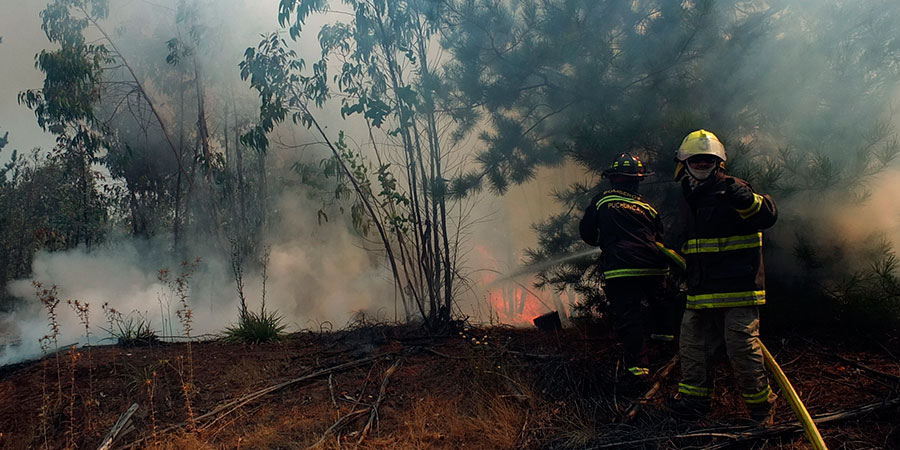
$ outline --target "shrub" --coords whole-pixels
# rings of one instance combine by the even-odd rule
[[[258,313],[251,311],[247,311],[241,315],[237,324],[226,328],[223,339],[227,342],[244,343],[261,343],[277,341],[283,337],[286,326],[281,323],[284,317],[276,312],[266,312],[263,306]]]
[[[106,314],[109,328],[101,328],[115,338],[118,345],[125,347],[146,346],[161,342],[155,330],[153,330],[151,322],[136,311],[123,316],[120,312],[104,304],[103,309]]]

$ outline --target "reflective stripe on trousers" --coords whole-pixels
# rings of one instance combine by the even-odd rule
[[[703,294],[695,295],[687,295],[686,309],[702,309],[749,306],[756,306],[765,304],[765,290],[751,291],[720,293]]]
[[[724,344],[731,365],[736,377],[738,386],[749,406],[767,400],[770,389],[763,362],[762,352],[759,340],[759,312],[757,307],[737,307],[716,309],[686,310],[682,321],[680,343],[682,378],[678,391],[686,395],[703,396],[704,392],[712,393],[713,385],[712,379],[709,375],[709,360]]]

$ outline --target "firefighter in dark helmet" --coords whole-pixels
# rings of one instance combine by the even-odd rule
[[[581,238],[587,243],[601,248],[600,263],[604,282],[603,291],[610,304],[615,332],[624,349],[624,366],[635,380],[646,379],[650,371],[643,357],[645,308],[650,306],[653,326],[651,338],[666,341],[673,340],[671,309],[664,296],[666,275],[673,258],[683,264],[681,258],[663,246],[663,226],[656,209],[638,193],[639,185],[647,173],[641,159],[628,153],[621,153],[602,174],[610,183],[610,188],[595,196],[587,207],[579,227]]]
[[[676,180],[680,179],[685,201],[685,240],[681,250],[687,262],[687,301],[680,332],[680,348],[682,375],[677,397],[669,406],[675,416],[692,419],[708,413],[714,383],[708,372],[710,356],[724,344],[740,390],[753,420],[760,424],[771,424],[775,398],[767,379],[759,337],[759,306],[765,304],[764,271],[762,253],[762,231],[775,223],[777,215],[775,204],[769,196],[756,193],[746,181],[726,174],[724,170],[727,157],[724,146],[714,134],[703,129],[688,134],[676,152]]]

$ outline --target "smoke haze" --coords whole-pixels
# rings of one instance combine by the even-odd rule
[[[398,305],[390,272],[382,258],[346,224],[346,217],[332,214],[329,222],[321,224],[315,192],[292,185],[281,188],[271,201],[279,216],[264,240],[271,247],[265,296],[267,308],[283,314],[290,331],[344,326],[357,310],[384,320],[405,317]],[[8,290],[31,305],[0,319],[0,341],[17,343],[0,352],[0,365],[40,354],[38,339],[49,332],[45,314],[35,299],[32,280],[59,287],[59,298],[90,302],[93,342],[106,337],[101,305],[107,303],[124,313],[139,311],[160,330],[163,320],[171,320],[174,334],[180,334],[176,301],[157,277],[158,270],[166,267],[176,273],[181,263],[169,257],[170,236],[153,240],[117,239],[96,249],[37,254],[30,279],[11,282]],[[829,125],[836,118],[822,113],[821,97],[840,88],[814,76],[833,69],[828,55],[804,53],[809,40],[827,37],[826,30],[811,30],[801,22],[796,28],[769,31],[772,37],[747,50],[738,67],[721,68],[730,83],[716,97],[723,117],[732,117],[749,108],[789,112],[794,121],[777,131],[788,135],[792,129],[813,130],[801,138],[806,143],[838,138],[850,142],[854,137],[829,133]],[[467,290],[462,288],[459,312],[476,320],[490,320],[494,314],[484,286],[503,274],[514,273],[522,263],[523,249],[538,245],[532,224],[572,206],[579,212],[583,205],[559,205],[550,195],[574,182],[596,182],[581,166],[572,165],[544,170],[530,183],[514,187],[501,199],[485,193],[462,208],[470,208],[461,246],[469,281]],[[277,29],[277,1],[199,1],[206,37],[198,55],[205,74],[211,111],[217,111],[210,126],[221,131],[229,102],[244,116],[253,116],[258,108],[257,95],[239,77],[237,65],[247,47],[255,47],[260,35]],[[15,101],[19,91],[40,87],[43,75],[33,68],[34,54],[50,46],[40,28],[39,13],[46,3],[2,1],[0,59],[3,69],[0,85],[0,133],[9,131],[10,143],[0,155],[0,163],[7,160],[11,149],[52,148],[55,139],[37,127],[33,113]],[[790,241],[794,225],[812,219],[847,242],[863,242],[875,233],[896,234],[900,225],[900,172],[889,169],[868,185],[873,196],[864,203],[826,210],[804,199],[779,203],[782,217],[777,232]],[[175,25],[174,2],[112,1],[108,25],[123,54],[136,63],[138,77],[148,79],[165,62],[167,38],[188,33]],[[185,252],[202,260],[192,279],[190,304],[195,313],[194,334],[217,333],[237,318],[237,301],[231,263],[209,249],[216,245],[198,240]],[[314,140],[304,129],[285,125],[278,128],[272,140],[286,145],[272,150],[268,170],[273,181],[297,176],[289,169],[295,161],[316,162],[326,154],[321,149],[299,150],[291,148]],[[342,121],[336,101],[317,114],[330,130],[347,129],[352,140],[368,141],[358,123]],[[60,303],[61,343],[83,342],[82,327],[67,305]],[[744,130],[763,154],[771,155],[782,144],[772,130]],[[257,308],[262,297],[262,281],[258,272],[245,272],[245,294],[250,308]],[[789,11],[813,18],[830,11],[832,6],[796,0]],[[291,44],[311,62],[320,53],[314,32],[306,31],[302,42]],[[892,111],[898,86],[890,87],[882,105],[867,105],[880,111]],[[168,92],[160,107],[167,118],[176,117],[174,95]],[[158,132],[146,135],[146,145],[159,155],[164,155]],[[533,311],[545,312],[551,302],[549,293],[539,293],[544,296]],[[480,142],[467,141],[460,152],[468,156]],[[313,30],[335,17],[312,19],[309,28]],[[793,80],[787,73],[800,65],[808,69]],[[169,87],[161,82],[148,88],[159,93]],[[852,157],[848,153],[830,155],[840,162]],[[220,153],[225,146],[220,138],[212,144]],[[900,17],[889,16],[888,25],[896,26]],[[514,281],[530,286],[529,276]],[[659,205],[661,210],[676,210],[674,205]]]

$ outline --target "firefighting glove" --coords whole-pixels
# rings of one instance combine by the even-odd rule
[[[728,179],[726,182],[726,186],[724,192],[724,196],[728,203],[734,208],[738,210],[743,210],[750,207],[753,203],[755,198],[751,189],[745,185],[737,183],[732,179]]]

